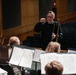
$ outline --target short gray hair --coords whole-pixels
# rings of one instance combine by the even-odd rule
[[[50,13],[53,15],[53,20],[55,17],[55,13],[52,11],[47,12]]]

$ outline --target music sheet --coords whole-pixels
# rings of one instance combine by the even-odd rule
[[[11,58],[9,62],[10,64],[19,65],[20,60],[21,62],[22,54],[24,53],[24,49],[23,51],[22,49],[18,47],[14,47],[13,50],[13,52]]]
[[[51,53],[47,54],[42,54],[40,55],[41,63],[41,73],[44,74],[45,74],[45,65],[50,62],[54,60],[59,61],[63,66],[64,67],[63,74],[75,74],[76,72],[76,64],[75,66],[76,62],[76,55],[74,54],[60,54]]]
[[[25,49],[24,50],[25,52],[23,54],[21,60],[19,64],[19,66],[30,68],[31,68],[32,64],[33,55],[34,51],[33,50]]]
[[[31,68],[33,55],[34,51],[34,50],[27,49],[18,47],[14,47],[13,50],[13,52],[11,58],[9,62],[11,64],[20,66],[24,67]]]
[[[40,62],[40,55],[46,52],[42,50],[35,49],[34,56],[33,57],[33,61],[38,62]]]
[[[8,72],[4,70],[1,68],[0,69],[0,75],[8,75]]]
[[[64,68],[63,73],[64,74],[76,74],[76,54],[60,54],[59,59],[60,57],[60,61]]]

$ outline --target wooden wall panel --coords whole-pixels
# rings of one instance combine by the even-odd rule
[[[22,31],[23,33],[25,29],[25,33],[26,32],[33,30],[33,29],[35,25],[39,20],[39,0],[22,0],[21,3],[21,4],[25,3],[24,4],[24,6],[22,5],[21,5],[22,7],[21,6],[22,13],[25,12],[28,14],[26,15],[27,14],[22,14],[22,24],[24,27],[25,28],[22,27]],[[25,9],[23,11],[23,8],[25,8],[25,5],[27,8]],[[27,3],[28,4],[26,4],[26,3]],[[31,28],[31,26],[32,26],[32,27]]]
[[[72,12],[70,13],[66,13],[60,16],[57,16],[60,18],[60,22],[63,23],[71,21],[76,21],[76,12]]]
[[[39,0],[21,0],[21,26],[16,27],[5,30],[4,31],[4,35],[7,37],[14,35],[16,35],[28,32],[33,30],[33,29],[35,25],[39,20]]]
[[[1,0],[0,1],[0,33],[2,29],[2,10],[1,7],[2,9],[1,4]]]
[[[57,8],[57,17],[60,18],[60,22],[62,23],[70,21],[73,21],[75,19],[76,21],[76,12],[68,12],[67,8],[68,10],[67,5],[67,0],[56,0]]]
[[[28,23],[28,17],[26,16],[25,18],[24,16],[21,20],[21,24],[22,26],[26,26]]]
[[[39,20],[39,2],[38,1],[40,0],[36,1],[38,0],[34,0],[34,10],[35,8],[34,13],[34,27],[35,25]]]
[[[67,13],[67,0],[56,0],[57,8],[57,14],[59,17],[59,15]]]
[[[27,9],[28,11],[28,1],[26,0],[22,0],[21,3],[21,13],[22,15],[20,16],[25,17],[28,15]]]
[[[28,25],[32,24],[33,22],[34,24],[34,16],[28,16]]]
[[[34,16],[39,16],[39,4],[37,0],[34,0]]]
[[[28,8],[27,13],[28,11],[28,16],[31,16],[29,17],[34,16],[34,0],[28,0]]]

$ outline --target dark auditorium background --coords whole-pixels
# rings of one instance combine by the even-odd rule
[[[76,7],[75,9],[76,5],[76,0],[0,0],[0,33],[3,32],[3,36],[6,38],[7,38],[13,35],[18,35],[32,31],[33,31],[33,29],[35,25],[39,20],[41,17],[46,17],[47,12],[53,8],[54,6],[53,7],[54,2],[56,3],[57,13],[57,18],[60,18],[60,22],[63,23],[70,21],[75,21],[76,19]]]

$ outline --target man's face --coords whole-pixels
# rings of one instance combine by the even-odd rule
[[[50,13],[48,13],[47,16],[47,22],[50,23],[53,21],[53,15]]]

